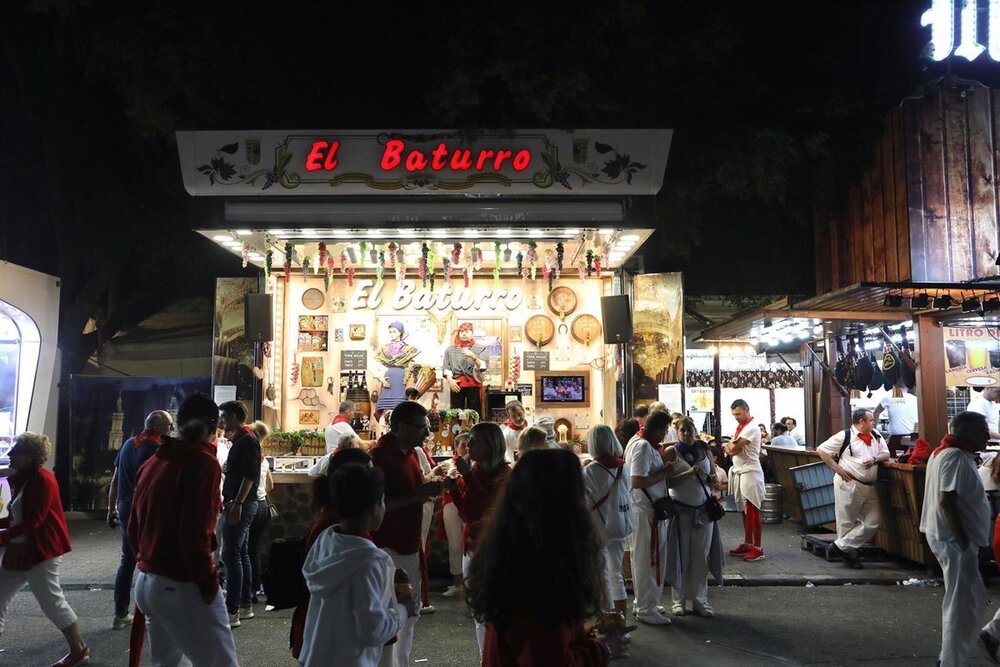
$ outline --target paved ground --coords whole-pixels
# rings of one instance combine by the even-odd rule
[[[710,595],[719,616],[712,620],[684,617],[668,628],[640,627],[634,634],[632,657],[614,664],[643,665],[679,664],[725,666],[800,664],[934,665],[940,639],[940,587],[903,587],[894,582],[912,577],[927,578],[922,570],[896,562],[871,564],[864,571],[850,571],[800,550],[796,525],[765,526],[766,560],[756,563],[732,563],[727,566],[727,580],[738,585],[712,589]],[[65,579],[69,600],[81,618],[83,630],[94,651],[94,665],[123,665],[127,656],[127,631],[113,632],[108,628],[112,603],[111,585],[117,560],[114,533],[97,522],[73,517],[74,552],[65,560]],[[479,664],[472,622],[462,603],[434,596],[438,612],[419,621],[414,655],[415,665],[462,666]],[[61,640],[42,615],[30,593],[23,592],[14,597],[5,634],[0,639],[0,666],[47,666],[63,654]],[[289,611],[265,612],[235,631],[242,666],[295,666],[287,650]],[[729,515],[723,522],[727,543],[734,543],[740,531],[737,518]],[[979,652],[973,665],[989,664]],[[435,582],[433,590],[442,590],[446,582]],[[807,588],[807,580],[820,585]],[[992,593],[1000,599],[1000,588]]]

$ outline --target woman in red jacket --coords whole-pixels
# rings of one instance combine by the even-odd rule
[[[70,667],[89,661],[90,651],[81,636],[76,615],[67,602],[60,586],[58,573],[62,555],[71,550],[68,531],[64,516],[57,483],[52,473],[43,467],[51,449],[50,440],[44,435],[26,432],[19,435],[9,453],[11,467],[17,472],[9,478],[12,492],[8,518],[0,519],[0,545],[6,546],[0,573],[0,633],[3,629],[7,610],[13,597],[23,585],[27,583],[45,615],[61,630],[69,646],[70,653],[55,663],[52,667]]]
[[[578,457],[570,451],[559,449],[532,450],[520,457],[479,541],[477,553],[472,560],[467,579],[468,600],[476,618],[486,624],[482,667],[523,667],[555,664],[564,667],[604,667],[613,658],[624,654],[629,644],[628,636],[613,632],[603,634],[587,631],[582,621],[599,613],[603,596],[603,550],[585,503],[584,485]]]

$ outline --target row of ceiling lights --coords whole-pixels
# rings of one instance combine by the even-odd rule
[[[914,310],[925,310],[931,307],[940,310],[949,310],[959,303],[955,298],[948,294],[939,295],[932,298],[927,292],[910,296],[910,308]],[[962,313],[979,313],[1000,311],[1000,295],[996,295],[983,299],[975,295],[964,299],[960,302]],[[902,306],[904,301],[903,295],[889,293],[884,297],[883,306],[891,308],[897,308]]]

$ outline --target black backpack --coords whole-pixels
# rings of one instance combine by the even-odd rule
[[[305,542],[303,538],[277,539],[271,544],[268,568],[262,576],[262,581],[267,598],[267,604],[277,609],[283,609],[296,607],[308,598],[308,590],[302,573],[302,569],[306,555]]]
[[[844,442],[838,454],[835,459],[839,464],[839,462],[843,455],[850,445],[851,441],[851,429],[850,427],[844,430]],[[875,440],[881,441],[883,436],[877,431],[872,431],[872,435]]]

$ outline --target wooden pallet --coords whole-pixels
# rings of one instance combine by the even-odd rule
[[[833,540],[829,536],[803,535],[801,539],[801,549],[811,552],[829,562],[842,562],[841,556],[834,546]],[[857,550],[862,561],[885,561],[885,552],[881,547],[866,545]]]

